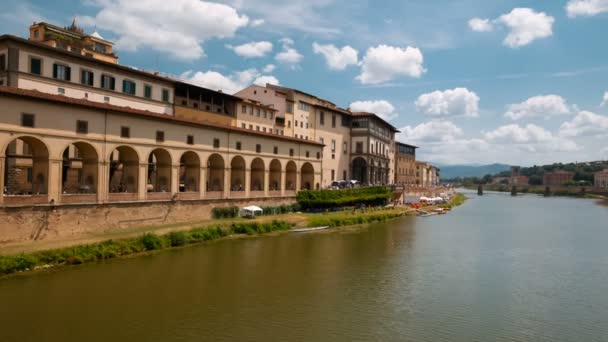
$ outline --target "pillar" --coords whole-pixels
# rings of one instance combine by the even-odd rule
[[[224,179],[223,194],[223,198],[229,198],[230,196],[230,168],[225,168],[224,171]]]
[[[47,182],[47,186],[48,200],[50,201],[54,199],[56,204],[61,202],[61,174],[62,160],[54,159],[49,159],[49,169]]]
[[[245,197],[249,198],[251,194],[251,170],[250,168],[246,168],[245,171]]]
[[[199,194],[201,199],[206,197],[207,177],[207,169],[203,166],[200,167],[199,184]]]
[[[302,171],[298,170],[296,172],[296,192],[300,190],[301,190],[301,172]]]
[[[172,164],[171,167],[171,178],[170,191],[172,195],[179,193],[179,171],[180,165],[178,164]]]
[[[140,163],[139,165],[138,176],[137,182],[138,200],[142,200],[142,201],[146,199],[147,189],[147,168],[148,164],[146,163]]]
[[[269,169],[265,169],[264,172],[264,196],[267,197],[268,197],[269,193],[269,173],[270,173]]]
[[[109,163],[105,161],[101,161],[103,162],[98,162],[97,169],[97,187],[96,191],[97,195],[97,201],[102,203],[108,201],[109,193]]]
[[[6,161],[5,157],[0,157],[0,192],[1,190],[0,199],[0,204],[3,203],[4,199],[4,190],[5,182],[4,178],[5,174],[5,161]]]
[[[285,196],[286,186],[286,172],[285,170],[281,170],[280,183],[281,181],[280,188],[280,192],[281,196]]]

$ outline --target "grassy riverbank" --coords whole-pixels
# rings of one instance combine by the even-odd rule
[[[203,223],[179,226],[173,225],[169,227],[156,227],[156,231],[145,231],[134,237],[127,237],[108,239],[98,242],[82,244],[68,247],[29,252],[13,255],[0,255],[0,276],[19,272],[36,270],[67,265],[76,265],[91,262],[148,253],[207,242],[229,237],[240,237],[258,235],[286,231],[294,227],[327,226],[334,227],[354,225],[385,221],[404,216],[417,214],[412,208],[396,207],[394,208],[370,208],[320,214],[312,214],[296,213],[257,218],[253,220],[239,219],[207,221]],[[460,205],[467,199],[463,194],[457,194],[450,202],[439,207],[450,208]]]

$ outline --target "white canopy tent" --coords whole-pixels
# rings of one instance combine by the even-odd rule
[[[246,217],[253,217],[258,214],[262,214],[263,213],[263,209],[257,206],[248,206],[241,209],[241,216]]]

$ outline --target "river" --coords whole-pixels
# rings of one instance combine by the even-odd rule
[[[552,341],[608,341],[608,209],[589,200],[486,193],[482,198],[472,194],[469,201],[448,215],[420,218],[409,217],[386,223],[314,233],[295,233],[249,239],[228,240],[141,257],[115,260],[0,280],[0,341],[150,341]]]

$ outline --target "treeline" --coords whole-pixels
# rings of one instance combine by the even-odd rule
[[[375,187],[364,187],[351,189],[335,190],[305,190],[297,193],[297,202],[304,210],[313,209],[326,209],[353,206],[362,206],[360,205],[371,206],[384,205],[388,202],[392,195],[392,189],[382,186]]]

